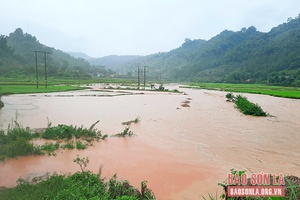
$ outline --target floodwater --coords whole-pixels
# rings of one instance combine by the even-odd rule
[[[133,92],[129,93],[115,92],[111,96],[102,91],[82,91],[46,94],[22,95],[14,95],[1,97],[5,105],[0,111],[0,129],[6,129],[11,120],[17,116],[18,121],[25,127],[38,128],[46,127],[49,121],[52,125],[67,124],[88,127],[99,119],[101,121],[95,126],[105,134],[112,135],[123,131],[125,127],[120,123],[140,117],[140,123],[131,125],[130,129],[137,136],[128,138],[120,138],[110,137],[105,141],[97,143],[85,150],[67,150],[59,151],[55,157],[41,156],[20,157],[0,164],[0,186],[14,186],[18,177],[26,177],[33,173],[57,172],[64,173],[79,171],[79,167],[72,162],[78,153],[80,157],[89,157],[90,162],[87,168],[97,173],[101,163],[103,165],[102,176],[109,178],[117,172],[119,179],[126,179],[136,187],[140,187],[140,182],[146,180],[158,198],[163,200],[170,199],[202,199],[202,194],[205,198],[210,194],[219,196],[223,191],[217,184],[225,180],[231,168],[239,170],[247,170],[247,173],[281,173],[300,176],[300,100],[287,99],[255,94],[244,94],[251,101],[258,104],[273,117],[259,117],[245,116],[234,108],[234,104],[226,101],[226,92],[216,91],[185,89],[181,88],[187,95],[178,94],[151,92]],[[181,106],[188,99],[187,106]]]

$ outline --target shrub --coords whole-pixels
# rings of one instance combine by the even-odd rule
[[[261,107],[257,104],[255,104],[249,101],[248,100],[247,98],[240,95],[238,95],[235,102],[238,109],[240,109],[242,113],[246,115],[261,116],[267,116],[267,113],[263,111]]]

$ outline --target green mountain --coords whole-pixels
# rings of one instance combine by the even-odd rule
[[[293,86],[300,86],[300,16],[294,19],[290,19],[286,22],[274,28],[267,33],[258,32],[255,27],[244,28],[236,32],[225,30],[209,40],[194,40],[186,39],[182,46],[169,52],[143,56],[121,63],[119,67],[131,71],[136,70],[136,66],[149,66],[147,75],[153,78],[161,77],[165,79],[176,81],[215,82],[238,83],[263,83],[276,85]]]
[[[56,77],[85,78],[89,78],[95,76],[105,76],[114,73],[110,70],[106,70],[103,66],[98,66],[92,65],[87,61],[81,58],[75,58],[68,54],[59,50],[46,46],[42,44],[33,36],[29,34],[23,33],[22,29],[18,28],[14,32],[9,34],[9,36],[0,35],[0,76],[10,77],[17,78],[25,78],[32,79],[35,75],[35,53],[31,51],[45,51],[50,53],[47,56],[47,66],[48,76]],[[45,62],[43,53],[37,53],[38,69],[42,76],[44,72],[44,62]]]

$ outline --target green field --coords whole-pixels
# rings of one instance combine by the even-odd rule
[[[82,85],[94,83],[117,83],[125,85],[130,85],[135,83],[135,80],[127,79],[112,78],[78,79],[72,79],[64,78],[66,79],[51,78],[48,82],[48,88],[45,87],[45,81],[39,81],[39,85],[37,89],[36,83],[34,80],[24,79],[6,78],[0,77],[0,96],[2,95],[13,94],[36,93],[55,92],[64,91],[77,90],[84,89],[84,87],[79,87],[79,85]]]
[[[24,79],[8,78],[0,77],[0,95],[10,94],[33,93],[53,92],[74,90],[83,89],[80,85],[95,83],[108,83],[106,84],[114,83],[126,85],[132,85],[137,83],[137,80],[132,79],[110,78],[96,78],[88,79],[54,78],[50,78],[48,82],[48,88],[45,88],[45,82],[42,80],[39,81],[39,86],[40,87],[36,88],[36,82],[32,79]],[[300,88],[296,87],[271,86],[267,85],[257,84],[236,84],[214,83],[187,83],[188,87],[199,89],[203,89],[222,90],[230,92],[263,94],[280,97],[289,98],[300,99]]]
[[[188,84],[189,86],[188,87],[199,89],[207,89],[218,90],[222,90],[230,92],[247,93],[263,94],[268,95],[279,97],[289,98],[300,99],[300,88],[296,87],[271,86],[267,85],[257,84],[235,84],[215,83],[190,83]]]

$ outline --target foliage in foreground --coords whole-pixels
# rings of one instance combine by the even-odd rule
[[[65,200],[82,199],[105,200],[155,200],[155,196],[151,190],[147,188],[146,180],[141,183],[141,191],[130,185],[128,181],[118,181],[116,175],[111,178],[106,182],[104,178],[101,178],[101,174],[95,174],[85,169],[90,160],[88,158],[82,158],[78,157],[72,161],[80,166],[81,171],[71,175],[58,175],[56,174],[41,182],[34,184],[19,178],[17,187],[6,189],[0,192],[0,199],[6,200],[7,199],[37,200],[44,199],[52,199]]]
[[[101,132],[94,128],[99,121],[95,123],[89,128],[78,127],[70,125],[70,126],[61,124],[57,126],[51,127],[51,124],[49,124],[47,129],[40,132],[33,132],[28,128],[24,128],[19,125],[17,121],[13,121],[14,125],[8,128],[7,132],[0,130],[0,161],[3,161],[8,158],[15,158],[19,156],[38,155],[42,155],[46,153],[49,155],[55,155],[55,151],[60,148],[65,149],[65,148],[70,149],[76,148],[80,150],[81,149],[85,149],[89,145],[91,145],[91,142],[96,139],[97,141],[106,139],[108,135],[102,135]],[[50,140],[56,140],[56,143],[51,142],[47,142],[40,146],[34,144],[32,140],[39,138]]]
[[[264,111],[262,109],[258,104],[255,104],[249,101],[247,98],[240,95],[239,94],[236,98],[232,93],[228,93],[226,96],[226,97],[228,100],[229,101],[235,102],[236,106],[242,113],[246,115],[261,116],[267,116],[267,113]]]

